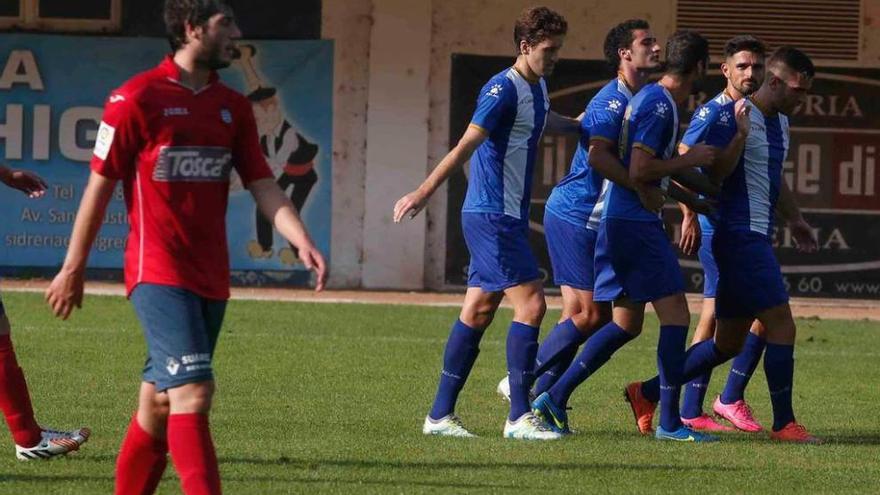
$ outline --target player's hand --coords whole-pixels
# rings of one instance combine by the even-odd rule
[[[789,223],[789,228],[794,239],[797,245],[797,249],[800,251],[809,253],[814,252],[818,249],[818,242],[813,229],[803,218]]]
[[[48,186],[41,177],[34,173],[24,170],[18,170],[12,169],[7,175],[3,177],[3,182],[8,186],[21,191],[31,198],[37,198],[43,196]]]
[[[695,254],[699,248],[701,239],[701,231],[697,215],[692,212],[683,216],[681,227],[681,237],[679,243],[679,247],[684,254],[689,256]]]
[[[636,192],[643,207],[652,212],[659,212],[665,203],[666,201],[666,195],[662,189],[652,186],[642,186],[636,188]]]
[[[62,268],[52,281],[45,294],[45,299],[51,308],[55,316],[66,320],[72,312],[74,307],[81,308],[82,304],[84,287],[84,275],[82,271],[70,270]]]
[[[684,156],[690,158],[691,166],[696,166],[709,165],[713,163],[717,152],[717,148],[701,143],[690,147]]]
[[[322,254],[314,245],[310,245],[303,248],[298,248],[300,258],[306,268],[315,272],[316,278],[315,292],[323,291],[328,274],[325,261]]]
[[[751,106],[747,104],[748,99],[744,98],[736,102],[734,109],[735,119],[737,126],[737,133],[744,137],[748,136],[751,127],[750,114]]]
[[[411,218],[415,217],[424,207],[428,198],[418,190],[411,192],[399,199],[394,206],[393,219],[395,223],[399,223],[407,216]]]

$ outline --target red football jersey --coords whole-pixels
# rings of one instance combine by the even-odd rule
[[[185,288],[207,298],[229,299],[229,262],[225,224],[231,168],[235,168],[245,186],[255,180],[274,177],[261,151],[251,105],[245,97],[221,83],[213,72],[207,86],[195,91],[179,82],[179,70],[170,55],[156,68],[137,75],[109,95],[97,136],[90,169],[103,176],[122,181],[130,225],[124,259],[125,280],[128,293],[141,282],[169,285]]]

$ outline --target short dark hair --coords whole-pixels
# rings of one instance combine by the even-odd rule
[[[524,40],[530,46],[534,46],[544,40],[553,36],[566,35],[568,27],[567,22],[562,15],[544,6],[528,8],[522,11],[514,26],[513,36],[517,52],[519,51],[520,42]]]
[[[606,61],[612,69],[617,69],[620,64],[619,50],[630,48],[634,40],[634,31],[650,29],[649,23],[645,20],[641,19],[630,19],[616,25],[607,33],[604,43],[604,53]]]
[[[750,35],[739,35],[728,40],[725,45],[724,52],[725,58],[729,58],[742,51],[746,51],[754,53],[763,57],[766,55],[766,45],[759,39]]]
[[[792,46],[781,46],[774,51],[768,63],[768,67],[777,66],[782,64],[794,72],[803,74],[811,78],[815,76],[815,67],[810,57],[800,50]]]
[[[668,40],[666,46],[666,72],[678,75],[683,75],[688,74],[695,70],[701,61],[707,67],[709,59],[709,44],[707,39],[695,31],[689,30],[678,30]]]
[[[188,23],[193,26],[204,26],[211,17],[219,13],[232,13],[231,8],[225,0],[165,0],[164,9],[164,19],[167,35],[172,51],[178,51],[186,42],[186,24]]]

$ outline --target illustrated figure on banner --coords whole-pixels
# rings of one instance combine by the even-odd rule
[[[277,184],[285,192],[290,188],[290,199],[301,216],[307,197],[318,179],[314,167],[314,161],[319,149],[317,145],[307,140],[291,123],[289,118],[284,115],[279,94],[276,88],[263,78],[258,70],[256,46],[250,45],[239,45],[240,55],[235,64],[244,73],[247,98],[251,101],[263,153],[277,180]],[[248,242],[247,248],[249,256],[254,259],[271,259],[274,253],[273,247],[274,239],[271,222],[257,209],[255,213],[256,239]],[[295,246],[289,245],[278,250],[279,260],[286,265],[295,265],[300,261]],[[232,185],[233,190],[240,187],[240,181],[235,180]]]

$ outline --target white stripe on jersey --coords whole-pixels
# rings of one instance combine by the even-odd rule
[[[750,115],[751,127],[743,153],[743,161],[745,180],[745,184],[749,205],[749,227],[751,231],[767,235],[770,227],[771,207],[770,193],[771,181],[769,174],[769,151],[770,147],[764,115],[752,103],[748,102],[751,107]],[[782,159],[783,163],[788,153],[789,143],[789,129],[787,117],[780,114],[779,118],[784,150]]]
[[[530,85],[515,69],[511,68],[505,76],[513,82],[516,89],[517,105],[517,111],[514,123],[510,130],[503,168],[504,213],[520,220],[526,178],[528,161],[529,143],[533,133],[535,116],[534,101]],[[545,82],[542,78],[540,82],[544,97],[545,117],[541,124],[543,133],[543,127],[546,123],[546,112],[549,108],[549,101]]]

